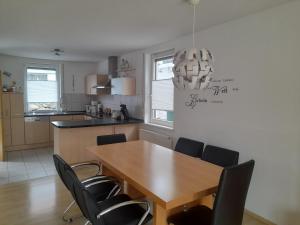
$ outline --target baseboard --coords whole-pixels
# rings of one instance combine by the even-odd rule
[[[11,151],[26,150],[38,148],[48,147],[51,145],[48,143],[40,143],[40,144],[24,145],[13,146],[5,147],[5,151],[7,152]]]
[[[269,220],[266,219],[261,216],[257,215],[258,214],[254,213],[249,210],[245,209],[245,214],[249,215],[249,216],[254,218],[259,221],[267,225],[278,225],[274,223]]]

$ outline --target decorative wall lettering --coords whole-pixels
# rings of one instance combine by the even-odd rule
[[[185,105],[190,108],[193,109],[194,109],[197,104],[200,103],[207,103],[207,99],[203,98],[200,98],[198,94],[191,94],[189,97],[188,101],[185,102]]]
[[[222,86],[224,87],[218,86],[213,86],[206,89],[211,90],[213,91],[213,95],[216,96],[220,94],[220,93],[225,94],[227,94],[228,93],[227,88],[227,86]]]
[[[223,103],[223,101],[221,100],[214,100],[210,101],[210,103]]]
[[[231,96],[228,94],[233,93],[237,93],[240,89],[237,87],[233,86],[235,80],[234,78],[221,78],[217,79],[212,79],[209,86],[203,90],[202,89],[201,97],[200,94],[194,93],[189,95],[187,101],[185,102],[185,106],[191,109],[195,109],[195,108],[198,104],[205,103],[217,103],[221,104],[224,103],[224,99],[221,99],[225,96]]]

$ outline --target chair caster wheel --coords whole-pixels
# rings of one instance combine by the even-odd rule
[[[63,222],[64,221],[68,223],[74,222],[73,221],[73,219],[71,218],[65,219],[67,218],[63,218]]]

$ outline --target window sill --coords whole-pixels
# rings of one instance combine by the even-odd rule
[[[174,127],[170,127],[162,125],[151,123],[147,122],[149,123],[145,123],[145,125],[152,127],[164,129],[168,131],[174,131]]]

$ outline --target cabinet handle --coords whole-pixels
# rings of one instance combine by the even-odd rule
[[[72,78],[73,80],[72,81],[73,93],[75,90],[75,75],[73,73]]]

